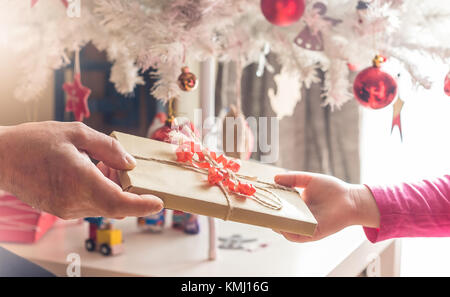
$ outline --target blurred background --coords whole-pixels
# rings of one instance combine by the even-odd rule
[[[106,54],[97,50],[93,45],[89,44],[80,52],[82,75],[82,83],[93,91],[89,98],[90,118],[85,119],[86,124],[100,131],[107,133],[117,130],[144,136],[146,133],[151,121],[157,112],[165,110],[165,106],[148,94],[155,80],[150,77],[149,73],[144,74],[145,85],[136,87],[133,93],[126,96],[119,94],[109,80],[112,65],[107,61]],[[23,102],[14,98],[14,91],[20,78],[20,70],[16,66],[22,57],[5,47],[0,47],[0,63],[2,67],[0,87],[2,98],[0,102],[0,125],[13,125],[29,121],[43,121],[47,120],[70,121],[74,120],[73,114],[65,112],[65,94],[62,88],[62,84],[67,81],[72,81],[73,73],[73,64],[68,65],[62,69],[54,72],[52,82],[54,83],[48,85],[39,99],[31,102]],[[181,113],[191,118],[193,117],[193,109],[198,106],[198,92],[183,94],[183,100],[176,102]]]

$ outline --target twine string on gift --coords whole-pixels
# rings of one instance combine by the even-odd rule
[[[254,186],[256,189],[255,193],[251,195],[247,195],[239,192],[231,192],[221,181],[215,184],[223,191],[228,205],[228,211],[223,220],[228,220],[231,216],[234,208],[232,202],[230,192],[240,197],[252,199],[263,206],[275,210],[279,210],[283,207],[281,199],[276,193],[271,190],[275,189],[298,193],[295,189],[282,186],[277,184],[261,181],[256,177],[239,174],[233,172],[229,169],[225,169],[232,172],[228,173],[235,176],[233,177],[237,180],[245,180],[255,182]],[[208,169],[204,168],[201,168],[191,164],[177,161],[173,161],[149,157],[144,157],[136,155],[132,156],[138,160],[151,161],[187,169],[203,174],[208,175]],[[215,162],[212,158],[210,161]]]
[[[215,152],[211,152],[201,144],[196,135],[190,128],[185,126],[181,130],[175,129],[170,132],[169,137],[172,143],[178,143],[178,147],[176,150],[177,161],[133,155],[136,159],[155,162],[183,168],[195,171],[202,174],[208,175],[208,180],[209,184],[218,186],[224,194],[228,205],[228,211],[223,220],[228,220],[231,216],[234,209],[230,193],[243,198],[248,198],[269,209],[278,210],[282,209],[283,205],[281,198],[273,191],[275,189],[292,192],[299,194],[296,189],[282,186],[274,183],[264,182],[253,176],[248,176],[238,173],[240,167],[239,160],[227,158],[223,155],[217,156]]]

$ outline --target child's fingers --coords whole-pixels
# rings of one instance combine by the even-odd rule
[[[293,172],[276,175],[274,179],[276,183],[289,187],[295,187],[306,188],[307,186],[314,176],[314,174],[312,173],[306,172],[302,172],[298,171],[300,172]]]
[[[312,241],[312,238],[310,237],[305,236],[297,234],[290,233],[281,231],[282,232],[278,232],[282,235],[288,240],[293,242],[302,243],[308,242]]]
[[[312,238],[310,237],[304,236],[302,235],[285,232],[273,229],[271,229],[275,232],[283,236],[288,240],[294,242],[300,243],[312,241]]]

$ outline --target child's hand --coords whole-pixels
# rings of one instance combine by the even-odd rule
[[[313,241],[318,240],[335,233],[348,226],[353,225],[362,225],[368,227],[379,227],[379,212],[375,201],[369,189],[362,185],[352,185],[330,176],[319,174],[303,172],[293,172],[275,176],[275,182],[285,186],[303,188],[302,197],[305,202],[315,217],[318,223],[315,233],[312,238],[305,236],[283,232],[279,232],[290,241],[301,242]]]

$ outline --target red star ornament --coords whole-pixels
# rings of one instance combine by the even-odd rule
[[[81,81],[81,77],[80,73],[74,74],[74,81],[71,83],[67,83],[67,82],[63,84],[63,88],[67,95],[66,108],[66,112],[73,112],[75,116],[76,121],[83,121],[84,118],[90,118],[90,113],[87,102],[88,98],[91,93],[90,89],[82,85]]]
[[[31,7],[34,7],[36,5],[39,0],[31,0]],[[68,1],[66,0],[61,0],[61,1],[66,8],[68,7]]]

